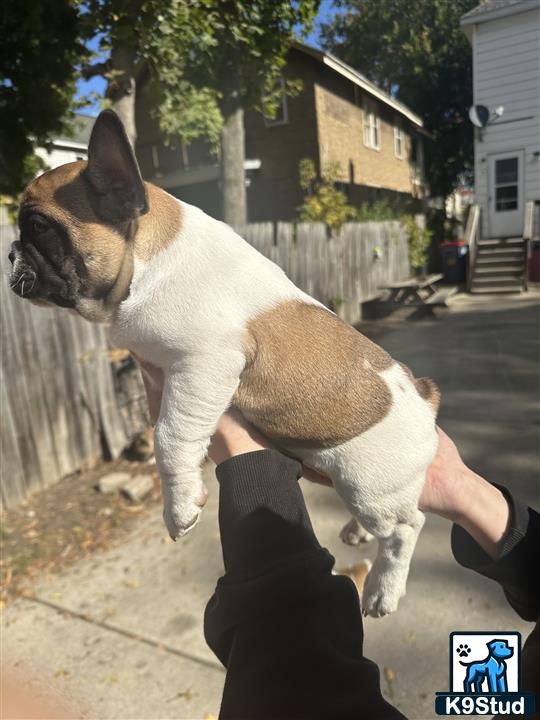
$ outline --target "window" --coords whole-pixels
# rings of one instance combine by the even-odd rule
[[[363,123],[364,145],[367,147],[374,149],[379,150],[381,146],[380,139],[381,139],[380,130],[380,120],[376,113],[376,108],[373,102],[365,101],[363,111]]]
[[[272,127],[287,124],[288,122],[288,111],[285,81],[281,76],[277,82],[277,89],[280,94],[280,98],[276,110],[275,115],[271,117],[263,114],[266,127]]]
[[[394,147],[395,157],[399,159],[403,159],[404,140],[404,136],[403,131],[399,123],[399,120],[397,120],[394,129]]]
[[[495,207],[497,212],[515,210],[518,208],[518,157],[496,160],[495,165]]]

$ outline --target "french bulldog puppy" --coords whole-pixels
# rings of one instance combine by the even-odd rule
[[[39,176],[26,189],[19,214],[20,240],[12,244],[10,283],[15,293],[40,305],[60,305],[91,321],[109,324],[111,340],[164,371],[165,381],[161,411],[155,430],[155,454],[162,482],[165,522],[172,538],[181,537],[196,524],[207,495],[199,470],[220,416],[232,405],[283,450],[329,476],[351,514],[378,539],[378,553],[363,590],[363,612],[378,617],[394,611],[405,592],[409,564],[424,519],[417,502],[437,444],[435,420],[439,398],[436,386],[427,379],[416,380],[409,370],[293,284],[280,268],[264,257],[227,226],[143,180],[120,120],[108,109],[97,118],[89,144],[88,161],[71,162]],[[362,535],[354,523],[346,536]]]

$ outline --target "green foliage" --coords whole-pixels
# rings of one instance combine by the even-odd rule
[[[185,50],[185,75],[195,87],[208,87],[216,90],[223,112],[239,103],[244,107],[261,107],[261,90],[263,90],[263,105],[267,112],[279,101],[279,95],[276,91],[276,83],[282,73],[286,60],[286,54],[299,26],[309,31],[320,0],[303,0],[299,2],[292,0],[205,0],[206,31],[203,42],[199,37]],[[293,83],[286,90],[294,93],[299,87]]]
[[[336,5],[346,11],[322,27],[323,42],[326,47],[407,105],[423,119],[426,129],[433,134],[433,142],[426,142],[426,168],[432,194],[448,196],[463,175],[471,173],[473,135],[466,111],[472,103],[472,50],[460,26],[460,17],[478,4],[478,0],[401,0],[336,0]]]
[[[359,222],[395,220],[399,219],[401,212],[400,214],[387,198],[373,203],[362,203],[357,210],[355,219]]]
[[[305,158],[300,161],[299,168],[300,185],[305,194],[304,202],[298,209],[300,222],[324,222],[332,231],[337,231],[346,222],[356,218],[356,209],[348,204],[346,195],[335,187],[335,183],[340,176],[340,168],[338,163],[332,163],[327,166],[320,177],[317,176],[315,165],[311,159]]]
[[[70,112],[75,88],[76,66],[87,54],[81,34],[79,12],[72,0],[4,0],[0,17],[1,50],[0,55],[0,192],[15,196],[35,174],[42,164],[34,154],[34,148],[38,145],[46,146],[53,136],[69,130]]]
[[[428,254],[428,250],[433,233],[429,230],[420,227],[416,222],[414,216],[404,216],[401,221],[405,228],[408,238],[409,251],[411,267],[414,269],[419,269],[424,268],[427,262]]]
[[[285,57],[298,25],[309,29],[320,0],[304,0],[300,3],[289,0],[161,0],[87,0],[85,19],[89,30],[101,37],[100,50],[107,55],[114,46],[123,45],[131,49],[137,79],[150,80],[155,96],[154,113],[163,132],[170,136],[180,137],[187,143],[199,136],[207,138],[214,146],[218,143],[224,115],[237,106],[263,108],[269,114],[275,111],[279,98],[277,82],[285,63]],[[95,64],[89,68],[89,74],[101,74],[111,83],[118,71],[108,61]],[[299,84],[292,81],[287,84],[287,92],[293,94],[299,90]]]

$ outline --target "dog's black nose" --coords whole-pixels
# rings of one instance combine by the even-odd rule
[[[8,257],[9,261],[13,264],[15,260],[15,254],[13,250],[11,250],[8,255]]]

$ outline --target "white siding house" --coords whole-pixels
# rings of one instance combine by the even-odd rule
[[[540,0],[486,0],[461,18],[461,24],[472,45],[473,65],[474,105],[485,105],[492,113],[503,105],[504,111],[501,116],[493,117],[485,128],[475,130],[475,193],[481,212],[481,238],[501,238],[520,237],[523,232],[525,204],[530,201],[540,201]]]
[[[36,155],[42,158],[46,165],[47,169],[52,169],[69,162],[87,159],[87,149],[91,131],[96,117],[80,114],[76,114],[70,135],[62,135],[53,139],[49,148],[39,147],[36,148]]]

